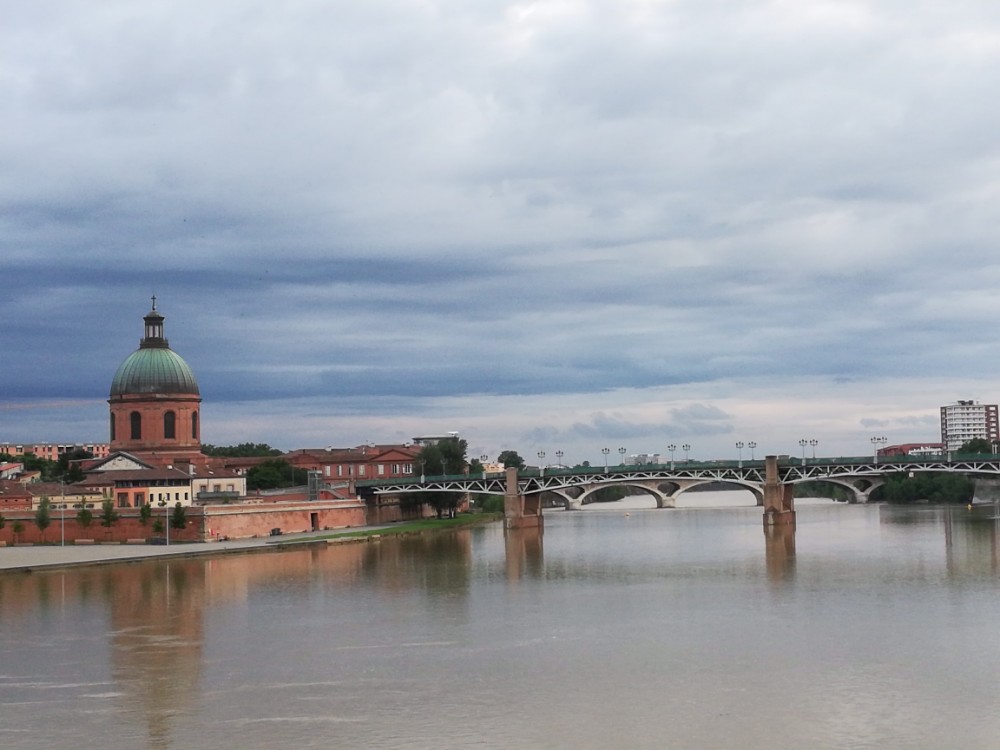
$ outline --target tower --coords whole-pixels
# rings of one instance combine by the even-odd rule
[[[144,335],[137,349],[123,361],[116,371],[110,390],[110,442],[112,451],[123,451],[140,456],[153,463],[164,465],[200,457],[200,391],[192,371],[183,358],[170,349],[164,334],[164,316],[156,310],[155,295],[151,311],[144,318]]]

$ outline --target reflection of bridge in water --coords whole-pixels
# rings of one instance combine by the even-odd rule
[[[505,473],[420,477],[357,482],[357,491],[363,496],[444,491],[505,496],[505,515],[509,526],[541,525],[540,494],[548,492],[558,496],[568,510],[579,509],[600,491],[615,486],[639,487],[652,495],[658,508],[674,508],[679,495],[696,487],[712,483],[724,483],[749,490],[764,509],[766,525],[793,522],[792,492],[794,485],[804,482],[827,482],[847,489],[855,503],[867,503],[874,490],[884,484],[887,476],[901,473],[944,472],[977,475],[1000,475],[1000,456],[943,454],[933,457],[857,457],[798,459],[785,456],[770,456],[760,461],[678,461],[659,465],[570,468],[550,468],[527,470],[508,469]]]

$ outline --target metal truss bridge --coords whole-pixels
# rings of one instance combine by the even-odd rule
[[[524,496],[551,492],[563,497],[567,508],[581,507],[593,492],[614,485],[640,486],[655,496],[658,507],[674,507],[677,496],[697,485],[719,482],[740,486],[752,492],[762,505],[766,460],[736,461],[723,460],[706,462],[680,461],[657,465],[535,469],[518,471],[517,493]],[[855,502],[866,503],[873,489],[884,484],[886,476],[902,473],[944,472],[974,475],[1000,475],[1000,456],[942,454],[934,457],[851,457],[800,459],[783,456],[777,458],[778,483],[789,485],[810,481],[823,481],[842,486],[853,492]],[[504,473],[436,476],[359,481],[354,485],[361,496],[444,491],[477,494],[502,495],[512,490]]]

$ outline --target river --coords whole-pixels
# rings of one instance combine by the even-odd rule
[[[104,750],[147,748],[594,748],[907,748],[995,748],[1000,739],[1000,557],[997,522],[986,509],[800,504],[795,533],[765,537],[759,507],[723,507],[707,493],[690,508],[650,510],[638,500],[577,512],[547,512],[544,533],[505,533],[499,525],[368,543],[41,572],[0,574],[0,747],[10,750],[100,747]]]

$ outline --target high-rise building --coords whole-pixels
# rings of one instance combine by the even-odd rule
[[[994,404],[983,404],[970,400],[960,400],[955,403],[940,407],[941,429],[941,441],[948,451],[958,450],[964,443],[976,438],[983,438],[991,443],[1000,442],[1000,421],[998,421],[998,406]]]

